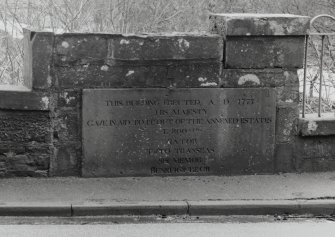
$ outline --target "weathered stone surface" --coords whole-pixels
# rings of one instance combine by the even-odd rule
[[[144,61],[175,60],[213,60],[222,61],[223,45],[223,39],[218,35],[190,34],[154,34],[132,35],[108,34],[78,34],[68,33],[55,36],[55,56],[54,61],[56,65],[61,66],[87,65],[92,64],[98,64],[102,66],[105,63],[109,65],[113,65],[119,61],[132,63],[138,61],[145,63]]]
[[[297,133],[296,128],[296,121],[299,115],[298,104],[296,103],[279,103],[277,104],[276,135],[276,143],[291,143],[294,141],[296,133]]]
[[[69,89],[67,90],[63,90],[57,94],[57,107],[60,108],[80,108],[81,106],[81,91],[79,90],[73,90]]]
[[[124,65],[120,66],[96,65],[65,67],[56,67],[56,73],[59,83],[59,87],[64,89],[83,88],[95,87],[96,88],[111,88],[134,87],[186,87],[218,87],[220,78],[221,68],[221,62],[215,62],[201,63],[182,64],[181,63],[168,65],[154,66],[144,66]]]
[[[128,60],[132,61],[139,60],[143,61],[148,60],[185,60],[214,59],[220,61],[222,60],[223,46],[223,39],[218,35],[183,34],[149,34],[147,35],[135,35],[118,37],[114,37],[109,40],[108,59],[111,66],[114,62],[114,60]]]
[[[81,123],[80,120],[80,116],[78,112],[77,111],[63,110],[58,110],[55,114],[55,116],[53,120],[53,137],[54,141],[66,142],[69,141],[80,141],[80,134],[81,136],[80,127]]]
[[[28,111],[0,110],[0,176],[8,177],[19,176],[35,176],[33,177],[47,176],[48,172],[50,156],[51,130],[51,122],[49,112],[35,111]]]
[[[51,109],[50,108],[50,101],[49,96],[47,93],[39,92],[24,92],[4,91],[0,91],[0,109],[22,110],[38,110],[42,111]]]
[[[335,141],[334,136],[313,136],[315,137],[309,136],[311,137],[300,137],[296,140],[295,147],[295,153],[294,151],[295,159],[295,164],[297,171],[304,172],[314,172],[335,171]]]
[[[29,176],[36,177],[47,176],[48,168],[49,167],[41,167],[45,169],[41,170],[37,170],[37,166],[38,167],[35,163],[34,159],[32,159],[29,157],[25,155],[16,155],[14,156],[0,159],[4,161],[6,166],[6,171],[4,175],[5,176],[9,177],[14,176],[22,176],[24,177]]]
[[[78,65],[99,64],[103,64],[106,60],[108,51],[107,40],[110,36],[103,34],[93,34],[68,33],[60,35],[56,35],[55,40],[55,55],[54,62],[56,65],[71,66]]]
[[[307,114],[306,118],[299,118],[298,126],[299,134],[299,135],[304,136],[324,136],[335,135],[335,117],[333,113],[332,113],[327,116],[323,115],[324,116],[319,118],[315,113],[314,116],[308,116]]]
[[[277,96],[277,102],[281,104],[299,103],[299,80],[296,69],[230,69],[223,69],[220,82],[220,87],[229,88],[252,88],[267,87],[271,87],[275,88]]]
[[[53,144],[52,157],[50,161],[49,176],[79,176],[81,167],[81,138],[81,113],[80,108],[81,104],[76,104],[81,97],[81,93],[78,91],[68,91],[64,90],[63,93],[59,93],[57,108],[52,114],[53,116],[52,122],[53,138]]]
[[[19,143],[28,142],[34,142],[49,143],[51,139],[51,121],[48,112],[28,111],[0,111],[0,142],[15,142]]]
[[[50,171],[49,169],[50,176],[78,176],[80,175],[81,163],[81,143],[79,142],[69,142],[65,143],[55,143],[54,146],[54,153],[52,158],[50,162]]]
[[[225,38],[224,53],[225,51],[224,60],[225,68],[238,68],[242,69],[247,68],[301,68],[303,64],[304,46],[305,34],[308,28],[309,22],[309,18],[300,16],[288,15],[264,14],[212,14],[211,19],[212,25],[210,30],[214,33],[223,35]]]
[[[276,89],[277,93],[278,103],[284,104],[287,103],[299,103],[299,85],[293,84],[289,85],[286,85],[282,87],[277,87]]]
[[[294,144],[290,143],[278,143],[280,144],[276,144],[275,153],[275,158],[276,162],[275,163],[275,171],[278,172],[293,172],[295,171],[294,166],[295,168],[294,161]]]
[[[134,75],[136,71],[136,78],[135,84],[145,86],[151,82],[166,77],[167,71],[166,67],[145,67],[123,66],[119,66],[111,67],[107,65],[93,65],[91,64],[86,66],[60,67],[56,67],[56,74],[58,78],[60,88],[72,89],[73,88],[102,87],[100,88],[109,87],[132,87],[132,82],[134,82]],[[161,83],[161,81],[157,81],[157,85]],[[149,83],[145,83],[148,79]],[[133,78],[131,81],[129,78]]]
[[[272,89],[131,89],[92,89],[83,91],[83,176],[121,176],[144,175],[171,175],[240,174],[273,172],[274,166],[275,93]]]
[[[238,13],[238,14],[210,14],[211,30],[214,33],[218,33],[225,36],[239,36],[262,35],[305,35],[309,27],[310,17],[306,16],[295,15],[287,14],[251,14],[249,13],[243,14]]]
[[[25,37],[24,42],[24,72],[23,74],[25,82],[29,83],[28,87],[36,89],[45,89],[49,88],[52,84],[51,66],[53,50],[54,38],[54,34],[50,32],[33,32],[25,29],[24,33]]]
[[[302,68],[303,64],[304,46],[304,36],[288,36],[286,37],[227,37],[225,44],[225,60],[224,58],[225,68],[297,68]]]
[[[35,177],[47,176],[48,172],[50,156],[50,149],[48,144],[36,143],[33,142],[29,143],[20,143],[19,147],[17,143],[7,143],[0,142],[0,177],[30,176]]]
[[[193,88],[200,87],[202,88],[219,87],[219,83],[222,65],[220,62],[211,62],[207,63],[199,63],[180,65],[178,64],[167,67],[167,73],[166,77],[165,77],[169,84],[168,88],[169,87],[186,88]]]
[[[299,80],[297,74],[297,69],[278,69],[272,68],[274,69],[223,69],[220,82],[220,87],[231,88],[251,88],[256,87],[254,88],[261,87],[282,87],[289,86],[287,87],[295,86],[299,85]]]
[[[129,155],[130,159],[117,159],[115,171],[115,176],[129,175],[127,172],[137,175],[169,175],[172,171],[182,175],[195,174],[241,174],[264,172],[319,171],[335,170],[334,138],[335,126],[331,120],[301,120],[297,124],[298,112],[298,80],[296,69],[302,66],[304,38],[310,18],[290,15],[213,14],[211,18],[211,31],[215,35],[181,34],[161,35],[157,34],[141,35],[97,34],[67,34],[57,35],[47,32],[37,32],[25,31],[24,89],[33,88],[34,92],[0,92],[0,176],[8,177],[17,176],[71,176],[80,176],[82,158],[81,129],[82,89],[91,88],[155,88],[173,93],[181,88],[221,87],[228,88],[273,88],[277,110],[271,126],[275,123],[275,145],[272,137],[263,144],[263,137],[259,135],[263,125],[255,124],[252,131],[252,125],[242,123],[245,132],[233,125],[211,126],[205,131],[197,133],[195,138],[202,148],[211,148],[212,143],[216,154],[220,154],[219,159],[212,159],[211,154],[199,156],[184,155],[164,157],[164,153],[151,155],[147,159],[142,156]],[[98,141],[113,142],[111,148],[120,147],[121,141],[125,141],[124,146],[133,144],[140,155],[144,155],[141,144],[130,142],[142,140],[133,136],[142,134],[138,129],[123,132],[117,139],[111,135],[111,139],[104,139],[96,135]],[[164,144],[165,135],[153,133],[149,138],[154,138],[150,145],[178,148],[176,144]],[[268,150],[256,145],[261,143],[268,148],[275,146],[275,152],[268,161],[264,157]],[[224,116],[237,111],[223,105],[216,111]],[[144,116],[142,110],[136,108],[130,111],[131,118]],[[170,143],[174,140],[194,138],[186,134],[179,134],[174,137],[169,137]],[[141,174],[134,171],[138,164],[143,164]],[[212,95],[212,89],[207,89],[205,98]],[[192,144],[182,144],[183,148],[192,148]],[[203,109],[214,114],[210,106]],[[105,155],[101,160],[117,157]],[[170,109],[182,109],[175,104]],[[129,92],[122,98],[131,96],[133,92]],[[108,129],[101,129],[108,137]],[[119,171],[125,165],[130,169]],[[270,134],[269,124],[265,134]],[[153,126],[146,131],[156,131]],[[252,117],[256,114],[256,109],[251,112]],[[243,139],[243,145],[239,145],[239,139]],[[173,161],[175,157],[180,158],[177,162]],[[185,98],[184,94],[175,98]],[[222,66],[226,67],[221,74]],[[186,129],[193,127],[187,124]],[[303,137],[297,135],[298,130]],[[245,152],[250,148],[253,152]],[[199,158],[207,158],[198,162]],[[232,137],[227,142],[226,137]],[[149,170],[143,167],[155,168]],[[107,162],[105,169],[109,169]]]

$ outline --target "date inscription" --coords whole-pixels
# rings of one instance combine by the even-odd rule
[[[88,89],[83,91],[83,175],[89,177],[109,176],[192,175],[221,174],[266,172],[272,169],[273,163],[275,112],[275,94],[273,89],[236,89],[200,88],[198,89]]]

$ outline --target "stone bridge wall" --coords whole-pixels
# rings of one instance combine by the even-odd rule
[[[211,15],[210,33],[206,34],[163,34],[129,35],[107,34],[84,34],[68,33],[60,35],[46,32],[25,31],[25,80],[32,82],[32,92],[20,92],[0,91],[0,177],[23,176],[80,176],[82,159],[82,89],[91,88],[256,88],[275,88],[277,96],[276,107],[275,161],[273,173],[280,172],[313,171],[335,170],[335,152],[334,147],[335,137],[332,133],[320,137],[320,133],[307,137],[300,137],[303,125],[299,120],[298,108],[299,100],[299,82],[296,71],[303,66],[304,37],[309,24],[309,17],[285,15],[237,15],[233,14],[223,15]]]

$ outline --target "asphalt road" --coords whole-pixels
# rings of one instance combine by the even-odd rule
[[[335,222],[327,219],[290,219],[285,221],[281,220],[277,221],[273,218],[249,217],[243,218],[218,219],[186,220],[174,219],[168,218],[164,220],[162,219],[152,223],[149,218],[142,222],[137,220],[127,221],[119,221],[115,220],[104,221],[95,219],[95,221],[89,220],[86,222],[82,219],[71,223],[63,220],[63,224],[55,219],[29,219],[20,220],[8,219],[7,224],[2,220],[0,227],[0,236],[13,237],[96,237],[117,237],[121,236],[128,237],[166,237],[171,236],[175,237],[184,236],[201,237],[205,236],[216,237],[222,236],[227,237],[231,236],[236,237],[298,237],[320,236],[325,237],[331,237],[335,236]],[[17,223],[25,223],[19,225]]]

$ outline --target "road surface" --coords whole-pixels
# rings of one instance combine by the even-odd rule
[[[136,218],[130,219],[98,219],[100,218],[84,219],[73,219],[23,218],[19,219],[13,218],[0,218],[0,236],[9,237],[108,237],[170,237],[184,237],[186,236],[199,237],[207,236],[212,237],[227,237],[231,236],[236,237],[301,237],[317,236],[320,237],[335,237],[335,222],[330,219],[320,219],[312,218],[284,220],[280,218],[268,217],[246,217],[210,218],[192,219],[167,217],[163,219],[144,219],[140,220]]]

